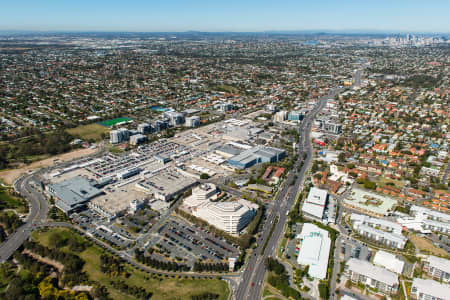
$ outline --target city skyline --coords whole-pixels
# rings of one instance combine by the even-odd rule
[[[5,3],[0,14],[0,31],[88,31],[169,32],[199,31],[206,32],[256,32],[279,31],[315,31],[338,32],[380,32],[399,33],[406,32],[429,33],[448,33],[450,29],[450,22],[445,13],[450,10],[450,3],[446,1],[435,1],[431,4],[420,1],[378,1],[374,3],[364,3],[353,1],[338,2],[329,0],[318,3],[305,3],[305,1],[284,1],[276,3],[272,1],[250,1],[240,2],[236,1],[220,2],[195,1],[187,3],[183,1],[170,1],[163,3],[136,1],[125,3],[118,1],[97,1],[93,3],[83,0],[75,3],[44,1],[37,3],[30,1],[22,1]]]

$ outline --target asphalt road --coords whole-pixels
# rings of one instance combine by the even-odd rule
[[[307,153],[301,169],[293,186],[289,185],[295,173],[290,172],[276,199],[272,209],[268,214],[267,219],[263,227],[261,237],[258,241],[258,245],[250,258],[242,275],[241,281],[238,288],[233,296],[236,299],[261,299],[262,287],[266,272],[266,268],[264,262],[267,257],[274,255],[279,241],[283,234],[285,224],[288,219],[287,214],[291,209],[295,202],[296,195],[299,188],[303,182],[306,171],[312,159],[312,148],[310,142],[310,136],[311,126],[316,114],[325,106],[327,99],[333,98],[337,91],[333,89],[328,95],[320,98],[316,106],[304,119],[299,128],[300,141],[299,142],[299,159],[292,170],[296,170],[298,166],[303,159],[303,155]],[[275,226],[273,233],[269,236],[272,226],[277,216],[279,219]],[[262,253],[262,249],[263,245],[267,239],[269,239],[264,253]]]
[[[44,196],[29,183],[37,179],[38,174],[24,175],[13,184],[17,192],[18,192],[29,201],[29,214],[24,224],[9,236],[7,240],[0,244],[0,262],[5,262],[23,243],[29,236],[33,228],[34,224],[38,224],[46,218],[48,210],[48,203]]]

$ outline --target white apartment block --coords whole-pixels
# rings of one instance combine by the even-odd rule
[[[435,279],[447,283],[450,281],[450,260],[449,260],[431,255],[426,258],[422,260],[423,264],[423,270],[429,275]]]
[[[380,292],[386,294],[397,294],[399,286],[398,276],[394,273],[383,268],[375,266],[368,261],[351,258],[347,263],[346,268],[346,272],[348,277],[351,281],[356,283],[360,282],[365,285],[378,290]]]
[[[450,223],[450,215],[433,210],[424,207],[413,205],[410,210],[410,213],[414,216],[423,216],[424,218],[446,223]]]
[[[402,231],[402,227],[401,225],[391,221],[383,219],[371,217],[369,216],[360,214],[352,213],[350,217],[350,218],[353,223],[354,227],[357,227],[362,224],[363,225],[370,226],[370,227],[382,229],[382,230],[387,231],[400,235]]]
[[[355,228],[355,229],[360,235],[369,239],[382,243],[391,248],[403,249],[407,241],[407,238],[400,234],[400,235],[376,229],[366,225],[361,225]]]
[[[423,300],[445,300],[449,299],[450,295],[450,285],[446,284],[442,284],[436,281],[417,278],[414,277],[410,295],[412,299]]]

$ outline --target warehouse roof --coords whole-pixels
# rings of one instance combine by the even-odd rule
[[[403,270],[404,264],[404,262],[399,259],[393,254],[380,250],[375,254],[374,259],[373,261],[375,265],[378,265],[383,267],[398,274],[401,274]]]
[[[88,180],[80,176],[77,176],[59,183],[51,184],[48,185],[48,190],[59,199],[58,207],[65,211],[69,211],[70,209],[95,197],[103,193],[102,191],[98,189]]]

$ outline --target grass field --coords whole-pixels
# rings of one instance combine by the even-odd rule
[[[102,139],[101,137],[102,133],[108,134],[109,130],[108,128],[99,124],[91,124],[87,125],[82,125],[74,128],[68,129],[67,130],[68,133],[74,136],[78,137],[83,140],[93,140],[98,141]]]
[[[108,127],[110,127],[122,122],[125,122],[132,121],[132,119],[124,117],[120,118],[118,118],[104,121],[97,123],[99,124]]]
[[[224,300],[228,298],[229,290],[226,282],[215,279],[207,279],[201,280],[155,277],[126,265],[126,269],[131,275],[129,278],[119,277],[128,284],[142,287],[153,293],[152,299],[162,300],[179,299],[191,299],[191,296],[198,295],[204,292],[216,293],[220,295],[219,299]],[[108,288],[110,295],[113,299],[135,299],[133,296],[126,295],[115,289],[110,285],[111,277],[106,274],[101,272],[99,267],[100,263],[100,255],[104,252],[101,248],[93,244],[80,253],[75,253],[86,262],[83,269],[88,275],[90,279],[99,282]],[[43,245],[48,246],[48,240],[51,233],[57,231],[63,236],[76,234],[81,239],[83,238],[69,229],[57,228],[53,228],[46,231],[39,231],[33,232],[32,237],[35,241],[39,241]],[[67,246],[60,249],[64,251],[70,252]]]
[[[446,251],[445,250],[435,246],[431,241],[425,238],[417,236],[418,235],[412,234],[408,237],[411,241],[420,251],[434,255],[443,257],[447,257],[448,255]]]

